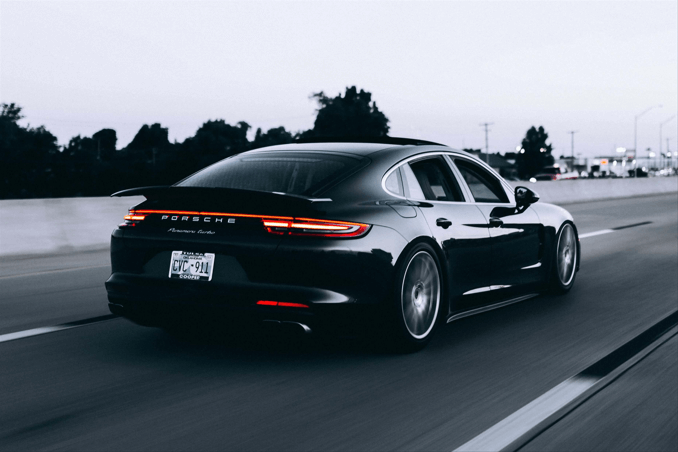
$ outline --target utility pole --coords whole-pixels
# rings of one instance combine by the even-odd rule
[[[636,115],[634,119],[634,155],[638,155],[637,148],[637,122],[639,117],[640,117],[651,110],[655,108],[661,108],[662,106],[660,103],[659,105],[655,105],[648,108],[642,112]]]
[[[662,129],[663,125],[664,125],[672,120],[677,116],[675,115],[672,116],[660,124],[659,131],[659,141],[660,145],[659,150],[660,156],[662,152]],[[668,144],[667,145],[667,152],[668,150]],[[668,142],[668,138],[667,141]]]
[[[578,132],[579,131],[570,131],[566,133],[572,134],[571,135],[571,164],[573,168],[571,168],[572,171],[574,168],[574,134]]]
[[[485,128],[485,151],[486,157],[485,161],[489,164],[489,155],[488,134],[489,130],[488,128],[489,126],[495,124],[493,123],[482,123],[479,125]]]

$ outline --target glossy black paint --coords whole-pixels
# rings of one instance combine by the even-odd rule
[[[226,311],[229,317],[303,321],[306,325],[340,318],[353,321],[364,312],[378,316],[392,299],[395,274],[405,252],[416,243],[424,240],[435,248],[443,268],[444,304],[443,317],[543,289],[551,270],[554,238],[564,223],[573,219],[565,209],[542,203],[517,205],[512,189],[503,181],[508,203],[477,203],[468,197],[470,192],[462,182],[466,199],[460,202],[415,199],[391,194],[381,184],[387,173],[410,158],[440,155],[471,161],[487,170],[487,166],[467,154],[439,145],[399,145],[368,143],[311,143],[276,146],[249,152],[253,154],[300,150],[309,153],[317,151],[360,155],[365,161],[362,167],[311,198],[229,189],[157,187],[130,190],[117,195],[143,194],[148,198],[135,209],[211,212],[297,217],[365,223],[372,226],[366,235],[356,238],[300,237],[268,234],[258,218],[238,218],[233,224],[205,222],[206,215],[198,215],[199,221],[171,221],[156,213],[134,227],[116,228],[111,237],[112,276],[105,282],[112,311],[144,324],[159,324],[168,312]],[[174,280],[167,278],[172,250],[216,253],[213,278],[211,282]],[[256,306],[258,299],[306,303],[310,308],[292,309]]]

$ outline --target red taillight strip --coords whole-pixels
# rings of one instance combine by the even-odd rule
[[[257,302],[258,305],[275,306],[279,305],[277,304],[279,303],[275,301],[261,300]]]
[[[151,214],[180,215],[219,216],[241,218],[252,218],[261,219],[267,231],[274,234],[284,234],[308,236],[344,238],[357,237],[364,234],[370,228],[368,224],[340,221],[306,218],[295,218],[291,217],[235,213],[170,210],[141,209],[139,210],[130,210],[129,215],[125,216],[125,220],[130,222],[143,220],[147,216]]]
[[[257,305],[272,306],[285,307],[308,308],[309,308],[309,306],[305,304],[298,303],[284,302],[280,302],[265,300],[261,300],[257,302]]]
[[[132,214],[140,213],[141,214],[158,214],[181,215],[191,215],[214,216],[243,217],[241,218],[270,218],[292,220],[292,217],[285,217],[264,215],[252,214],[230,213],[216,212],[194,211],[163,210],[151,210],[143,209],[141,210],[134,210],[129,212]]]
[[[370,225],[358,223],[338,221],[320,220],[304,218],[295,218],[294,221],[285,221],[280,219],[272,220],[263,220],[264,225],[270,233],[309,236],[342,238],[359,236],[365,233],[368,229]]]
[[[196,211],[189,211],[167,210],[130,210],[130,214],[165,214],[188,215],[200,215],[200,212]]]
[[[360,223],[351,222],[343,221],[336,221],[320,219],[302,218],[296,218],[293,220],[298,221],[308,221],[316,223],[325,223],[340,224],[351,225],[360,226],[364,226],[364,224]]]
[[[311,229],[324,230],[328,231],[333,230],[341,231],[351,229],[351,226],[346,225],[326,224],[299,223],[291,223],[289,227],[299,229]]]

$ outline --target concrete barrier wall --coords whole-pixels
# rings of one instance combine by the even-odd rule
[[[60,254],[77,250],[104,249],[108,247],[111,231],[120,223],[130,207],[142,201],[143,197],[112,198],[107,197],[77,198],[10,200],[0,200],[0,255]],[[541,201],[565,205],[571,203],[678,192],[678,177],[663,177],[659,178],[620,179],[599,179],[538,182],[512,182],[512,186],[525,185],[540,194]]]
[[[44,254],[65,253],[76,250],[99,249],[106,248],[109,244],[111,231],[122,222],[130,207],[144,200],[143,196],[137,197],[113,198],[108,197],[5,200],[0,200],[0,255]]]
[[[513,186],[525,186],[537,192],[540,196],[541,202],[545,202],[562,205],[584,202],[640,196],[646,196],[665,193],[678,192],[678,177],[659,177],[655,178],[598,179],[584,179],[553,181],[540,181],[533,183],[523,181],[519,182],[509,182]]]

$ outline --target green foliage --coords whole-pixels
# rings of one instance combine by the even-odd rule
[[[128,152],[138,157],[142,155],[148,158],[152,158],[153,152],[165,148],[169,146],[168,133],[168,128],[163,128],[160,124],[156,123],[149,126],[144,124],[132,140],[125,149]]]
[[[60,149],[56,137],[43,127],[32,128],[19,126],[18,122],[22,119],[21,108],[14,103],[1,105],[0,120],[0,199],[38,197],[101,196],[126,188],[138,186],[171,184],[216,161],[250,149],[293,142],[295,138],[305,136],[385,136],[389,130],[387,117],[376,107],[369,92],[351,87],[346,89],[345,95],[331,98],[320,92],[311,96],[319,105],[318,114],[313,129],[295,134],[282,127],[272,128],[265,132],[258,128],[251,143],[247,137],[251,125],[241,121],[232,126],[221,119],[207,121],[192,136],[180,143],[170,143],[168,129],[160,124],[143,125],[126,147],[117,151],[117,135],[114,129],[101,129],[90,137],[77,135]]]
[[[2,110],[0,114],[0,118],[1,120],[16,124],[19,120],[23,118],[21,114],[21,108],[14,103],[8,104],[3,103],[1,106]]]
[[[111,160],[115,156],[117,140],[117,135],[115,130],[111,129],[103,129],[93,134],[92,139],[96,142],[98,159],[106,161]]]
[[[57,138],[43,127],[34,128],[19,126],[18,121],[22,119],[21,108],[13,103],[9,104],[2,103],[0,117],[0,195],[4,198],[19,198],[44,196],[49,194],[45,183],[49,181],[55,161],[58,157]]]
[[[261,128],[257,129],[254,140],[251,145],[251,149],[281,144],[286,144],[294,141],[294,136],[283,127],[269,129],[266,133],[262,133]]]
[[[227,124],[222,118],[221,120],[207,121],[199,128],[194,137],[187,138],[182,145],[186,151],[191,153],[200,159],[210,163],[247,150],[248,146],[247,133],[250,127],[246,122],[240,122],[235,126]]]
[[[389,130],[388,119],[372,100],[372,94],[361,89],[358,93],[355,86],[347,87],[343,98],[340,94],[332,98],[326,96],[323,92],[315,93],[310,97],[317,101],[319,107],[313,129],[303,136],[338,137],[378,137],[387,136]]]
[[[533,125],[526,133],[526,135],[521,144],[521,151],[517,153],[516,161],[519,177],[523,179],[529,178],[537,174],[543,167],[554,164],[554,159],[551,154],[552,150],[552,145],[546,143],[548,136],[543,127],[535,128]]]

